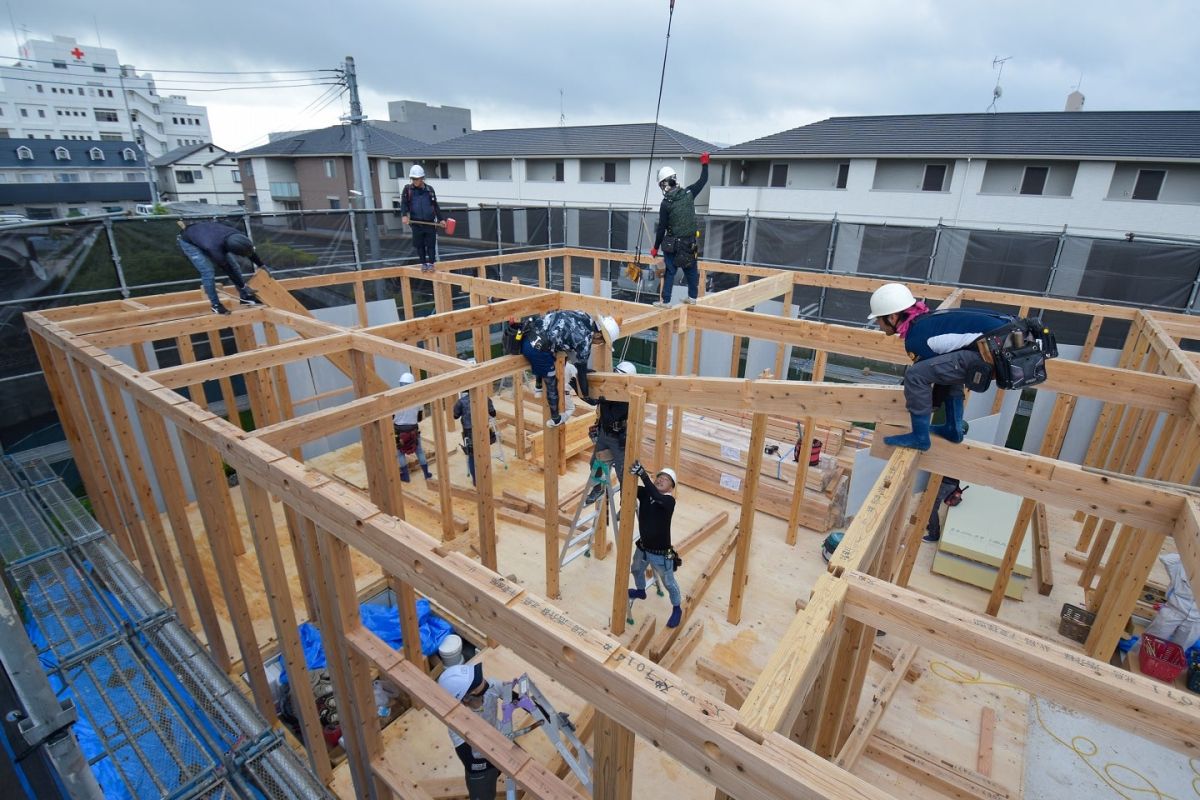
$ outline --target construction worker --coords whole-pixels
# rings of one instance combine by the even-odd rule
[[[410,482],[407,456],[415,454],[427,480],[432,477],[422,445],[419,424],[424,414],[420,405],[398,410],[393,416],[393,422],[397,448],[397,456],[400,466],[402,482]],[[412,373],[405,372],[400,379],[400,386],[413,385],[415,378]]]
[[[962,487],[959,479],[943,476],[941,480],[934,505],[931,511],[923,541],[928,542],[936,542],[940,541],[941,527],[940,509],[943,504],[951,508],[962,503],[963,492],[970,487]]]
[[[635,587],[628,591],[630,600],[646,599],[645,575],[647,567],[652,568],[660,584],[665,586],[673,608],[667,623],[668,628],[678,627],[682,619],[681,592],[674,576],[675,569],[682,564],[671,543],[671,523],[676,504],[674,493],[676,486],[676,472],[667,466],[659,470],[651,482],[648,471],[636,460],[631,467],[631,472],[640,478],[642,483],[637,492],[639,538],[636,542],[631,567]]]
[[[177,237],[177,244],[200,274],[202,286],[209,300],[214,313],[225,315],[232,313],[220,303],[215,284],[215,264],[220,266],[238,290],[241,304],[246,305],[260,305],[262,300],[246,285],[241,273],[240,257],[249,259],[257,269],[266,267],[248,236],[229,225],[213,221],[201,221],[186,226]]]
[[[973,391],[983,391],[991,379],[991,369],[976,345],[984,335],[1010,322],[1009,316],[981,309],[951,309],[933,312],[903,284],[889,283],[878,288],[871,296],[869,320],[877,320],[884,334],[903,336],[905,348],[913,362],[905,371],[903,381],[906,407],[910,415],[912,431],[906,434],[884,437],[885,444],[924,451],[930,449],[930,432],[956,443],[961,442],[966,432],[963,416],[965,383],[971,383]],[[935,399],[945,408],[945,423],[930,428]]]
[[[401,193],[400,208],[403,224],[411,226],[414,251],[417,260],[421,265],[422,272],[431,272],[435,270],[437,230],[445,227],[444,217],[440,209],[434,189],[425,182],[425,171],[421,165],[415,163],[409,171],[410,183],[405,185]]]
[[[658,184],[664,196],[661,202],[654,245],[650,250],[651,259],[657,258],[661,246],[665,270],[662,285],[661,301],[654,305],[661,307],[669,306],[677,268],[683,269],[687,282],[688,296],[683,302],[693,304],[698,296],[698,279],[699,229],[695,209],[695,200],[708,181],[709,153],[700,154],[701,174],[696,182],[685,188],[678,187],[676,169],[665,165],[658,171]]]
[[[498,718],[499,698],[498,690],[485,678],[480,664],[471,665],[462,664],[446,667],[438,679],[439,686],[469,709],[495,725]],[[449,734],[454,750],[463,764],[469,800],[495,800],[499,771],[484,754],[476,750],[457,733],[450,729]]]
[[[474,486],[475,485],[476,475],[473,449],[472,416],[469,393],[464,391],[456,401],[452,411],[454,419],[461,420],[463,440],[462,448],[467,457],[468,472]],[[497,414],[491,398],[489,396],[487,403],[489,417],[494,418]],[[491,443],[495,444],[496,440],[495,432],[491,431],[489,422],[489,434]]]
[[[596,464],[601,453],[607,452],[610,456],[604,468],[606,477],[609,468],[615,468],[618,476],[622,476],[624,472],[626,430],[629,406],[627,401],[610,401],[603,397],[596,398],[586,397],[587,402],[596,406],[598,419],[596,429],[595,445],[591,463]],[[616,373],[630,375],[636,374],[636,368],[630,361],[622,361],[613,369]],[[604,483],[597,483],[591,490],[585,500],[586,505],[596,501],[604,491]]]
[[[551,415],[547,425],[553,427],[564,424],[573,412],[573,405],[560,413],[557,377],[555,370],[556,353],[567,352],[568,382],[572,379],[572,369],[582,397],[587,395],[587,366],[594,338],[600,335],[610,347],[619,335],[619,325],[611,316],[599,315],[593,316],[582,310],[552,311],[534,321],[529,333],[521,338],[521,352],[527,359],[534,376],[543,380],[546,399]]]

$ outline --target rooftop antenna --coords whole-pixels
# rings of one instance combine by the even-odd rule
[[[565,126],[566,119],[565,114],[564,95],[564,91],[561,87],[559,91],[560,95],[560,119],[559,123],[560,127]]]
[[[986,111],[992,113],[996,113],[996,103],[1001,97],[1003,92],[1000,81],[1005,63],[1013,57],[994,57],[992,65],[994,69],[998,67],[997,79],[992,94],[992,101]]]

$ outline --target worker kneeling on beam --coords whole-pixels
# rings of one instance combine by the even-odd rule
[[[653,481],[639,461],[634,461],[630,471],[640,478],[643,485],[638,488],[638,528],[640,537],[636,542],[631,567],[635,587],[628,592],[630,601],[647,598],[645,574],[648,567],[653,570],[657,579],[666,589],[673,607],[666,628],[676,628],[682,620],[681,593],[673,572],[683,564],[672,545],[671,524],[676,504],[674,493],[677,484],[676,473],[670,468],[665,467],[657,472]]]
[[[999,389],[1014,389],[1036,384],[1046,380],[1045,359],[1058,356],[1054,336],[1036,319],[1023,319],[982,309],[951,309],[932,311],[901,283],[884,284],[871,295],[869,320],[877,320],[884,334],[903,336],[905,349],[913,362],[904,373],[903,388],[912,426],[911,433],[885,437],[885,444],[928,451],[932,433],[957,444],[963,440],[967,427],[963,419],[964,386],[975,392],[985,392],[995,377]],[[945,423],[931,427],[932,411],[938,403],[945,408]]]
[[[521,352],[526,358],[535,377],[542,378],[545,385],[545,395],[550,413],[549,427],[561,426],[573,413],[573,405],[564,410],[560,407],[555,361],[557,352],[567,353],[568,380],[577,379],[580,396],[588,396],[587,365],[594,339],[600,336],[609,347],[619,337],[619,326],[613,317],[604,315],[591,315],[584,311],[567,310],[549,312],[540,318],[531,321],[521,335]]]

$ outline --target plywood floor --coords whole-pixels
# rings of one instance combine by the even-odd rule
[[[1028,714],[1028,695],[1007,685],[997,685],[953,660],[953,655],[921,652],[916,663],[923,670],[919,681],[902,684],[880,729],[932,752],[949,763],[975,769],[981,710],[987,705],[997,712],[992,777],[1014,797],[1022,796]],[[740,626],[725,622],[733,560],[730,556],[692,618],[704,622],[703,636],[693,655],[676,669],[683,677],[721,697],[721,689],[696,675],[695,657],[705,656],[736,672],[755,678],[794,616],[796,598],[806,598],[825,565],[820,555],[821,535],[803,532],[795,548],[785,545],[784,523],[761,513],[756,517],[749,582]],[[1082,604],[1078,569],[1064,562],[1063,553],[1074,546],[1079,527],[1067,513],[1050,509],[1055,588],[1049,597],[1040,597],[1032,586],[1022,602],[1006,601],[999,615],[1002,621],[1072,647],[1056,633],[1062,603]],[[425,712],[414,709],[385,729],[386,757],[409,766],[417,779],[446,778],[462,774],[443,727]],[[563,594],[556,602],[581,623],[598,628],[608,627],[613,579],[613,559],[581,558],[566,567],[562,577]],[[682,487],[673,528],[677,542],[723,510],[731,520],[689,555],[678,576],[684,595],[737,520],[740,509],[732,503]],[[708,797],[708,785],[668,756],[639,739],[635,775],[635,796]],[[520,581],[533,592],[545,594],[543,532],[498,520],[499,571]],[[984,591],[929,572],[934,546],[925,544],[919,555],[911,587],[979,613],[988,599]],[[561,711],[577,712],[580,701],[512,652],[500,649],[481,654],[491,678],[508,679],[528,670]],[[269,645],[275,637],[252,549],[237,561],[261,644]],[[536,499],[542,496],[542,471],[515,459],[509,448],[507,466],[493,460],[496,494],[505,489]],[[864,756],[854,771],[898,797],[928,798],[930,789]],[[309,462],[314,466],[351,484],[363,484],[359,447],[353,446]],[[669,600],[652,595],[636,604],[635,619],[655,614],[661,627],[670,611]],[[448,470],[454,484],[469,488],[464,456],[456,449],[434,473]],[[559,487],[564,495],[586,480],[586,457],[576,458]],[[355,556],[356,581],[361,589],[379,579],[379,570],[362,557]],[[412,507],[408,520],[437,536],[441,526],[433,515]],[[873,662],[860,705],[865,709],[885,670]],[[416,468],[404,491],[437,501]],[[345,765],[337,769],[334,788],[342,798],[354,796]],[[206,549],[201,545],[206,579],[219,598],[219,587]],[[456,499],[456,513],[474,522],[475,505]],[[280,537],[286,551],[288,540],[281,513],[276,505]],[[297,582],[293,585],[293,601],[301,615],[304,607]],[[427,428],[424,438],[431,456],[433,436]],[[885,636],[888,646],[897,649],[904,643]],[[535,753],[546,742],[536,731]],[[284,553],[290,576],[295,574],[289,554]],[[233,643],[232,631],[223,617],[228,642]],[[192,508],[193,523],[201,530],[198,512]]]

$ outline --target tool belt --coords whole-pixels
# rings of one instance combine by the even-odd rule
[[[1057,357],[1058,353],[1055,336],[1039,318],[1018,318],[985,335],[978,343],[979,350],[984,360],[992,369],[997,387],[1006,390],[1018,389],[1039,384],[1047,379],[1045,360]]]
[[[672,546],[662,550],[651,549],[643,547],[640,539],[635,541],[635,546],[645,553],[671,559],[674,563],[674,568],[679,569],[683,563],[682,559]]]
[[[685,237],[669,235],[664,237],[662,250],[664,254],[673,256],[673,263],[676,268],[687,269],[695,265],[698,252],[698,238],[694,235]]]

